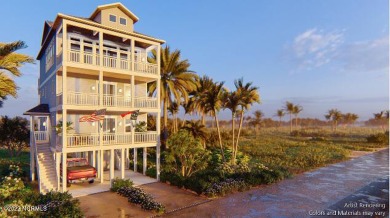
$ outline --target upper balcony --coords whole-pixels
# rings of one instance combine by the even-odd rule
[[[151,53],[152,50],[158,48],[154,45],[150,45],[135,41],[133,42],[129,39],[125,39],[110,35],[104,34],[103,40],[89,31],[74,27],[69,27],[69,32],[67,36],[67,42],[64,50],[66,54],[63,54],[63,50],[61,49],[57,52],[57,65],[61,64],[63,60],[63,56],[66,55],[68,64],[69,62],[73,67],[88,68],[100,67],[107,71],[121,71],[125,73],[135,72],[146,76],[151,75],[156,76],[159,74],[158,69],[158,65],[148,61],[148,57]],[[62,39],[59,37],[58,48],[62,47]],[[104,42],[102,46],[100,46],[100,42]]]

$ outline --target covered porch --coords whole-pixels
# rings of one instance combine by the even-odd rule
[[[111,186],[110,183],[109,171],[105,171],[104,174],[104,178],[102,183],[98,179],[92,184],[87,183],[89,182],[72,184],[68,189],[69,193],[74,197],[78,197],[99,193],[109,191]],[[125,179],[129,179],[133,181],[134,185],[134,186],[138,186],[151,183],[157,182],[157,179],[152,178],[144,175],[141,173],[135,172],[131,170],[125,170]],[[114,173],[115,178],[121,178],[121,171],[119,170],[115,170]]]

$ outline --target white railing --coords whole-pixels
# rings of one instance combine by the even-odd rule
[[[99,146],[99,133],[91,133],[79,134],[67,134],[67,147],[71,148],[85,146]],[[103,139],[102,144],[107,146],[112,145],[128,144],[132,144],[133,137],[132,133],[103,133]],[[134,144],[145,143],[152,143],[157,142],[157,131],[149,131],[147,132],[134,132]],[[59,143],[62,144],[62,136],[59,136]]]
[[[134,98],[134,106],[137,108],[157,108],[158,104],[157,103],[157,98],[145,97],[137,97],[139,98]]]
[[[68,52],[69,56],[68,54],[68,60],[69,62],[73,62],[80,63],[80,52],[76,50],[69,50]]]
[[[49,140],[49,135],[47,131],[34,131],[34,135],[36,143],[41,143],[50,141]]]
[[[68,134],[67,137],[67,147],[90,146],[94,146],[99,145],[99,135],[96,133],[91,133],[89,134]]]
[[[90,93],[72,92],[68,92],[67,95],[67,104],[74,105],[98,105],[99,100],[98,95],[99,94]]]
[[[71,62],[91,65],[95,65],[100,66],[100,59],[99,54],[94,53],[90,52],[84,52],[77,50],[72,49],[68,51],[68,61]],[[132,66],[131,62],[129,58],[124,58],[119,56],[115,57],[116,56],[103,55],[103,66],[108,68],[112,68],[126,70],[131,70]],[[134,62],[134,71],[143,73],[158,74],[158,68],[157,64],[154,64],[146,62]]]
[[[143,62],[135,62],[134,65],[135,68],[134,71],[139,72],[146,73],[157,74],[157,72],[158,68],[156,64],[147,63]]]
[[[104,106],[108,106],[115,107],[117,105],[116,96],[114,95],[107,94],[103,94],[103,104]]]
[[[136,132],[134,138],[134,143],[142,143],[157,142],[157,132]]]
[[[120,107],[131,107],[131,99],[130,97],[118,96],[117,97],[117,106]]]
[[[110,133],[105,133],[103,136],[103,145],[107,145],[122,144],[131,144],[132,142],[132,137],[131,133],[124,133],[120,134]]]

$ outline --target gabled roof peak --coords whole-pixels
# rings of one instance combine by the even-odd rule
[[[135,23],[140,19],[122,4],[123,3],[118,2],[116,3],[114,3],[102,5],[98,6],[95,11],[94,11],[90,17],[91,21],[92,20],[96,17],[99,12],[105,9],[113,8],[117,8],[121,10],[123,12],[133,20],[133,23]]]

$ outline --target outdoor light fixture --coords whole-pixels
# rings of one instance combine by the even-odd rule
[[[95,126],[95,122],[92,122],[91,125],[94,126]]]
[[[95,86],[91,86],[91,90],[94,91],[95,91],[96,87]]]
[[[117,124],[120,126],[122,126],[122,122],[121,121]]]
[[[119,88],[118,91],[120,93],[122,93],[122,88]]]
[[[42,122],[44,123],[41,125],[46,126],[46,122]]]

